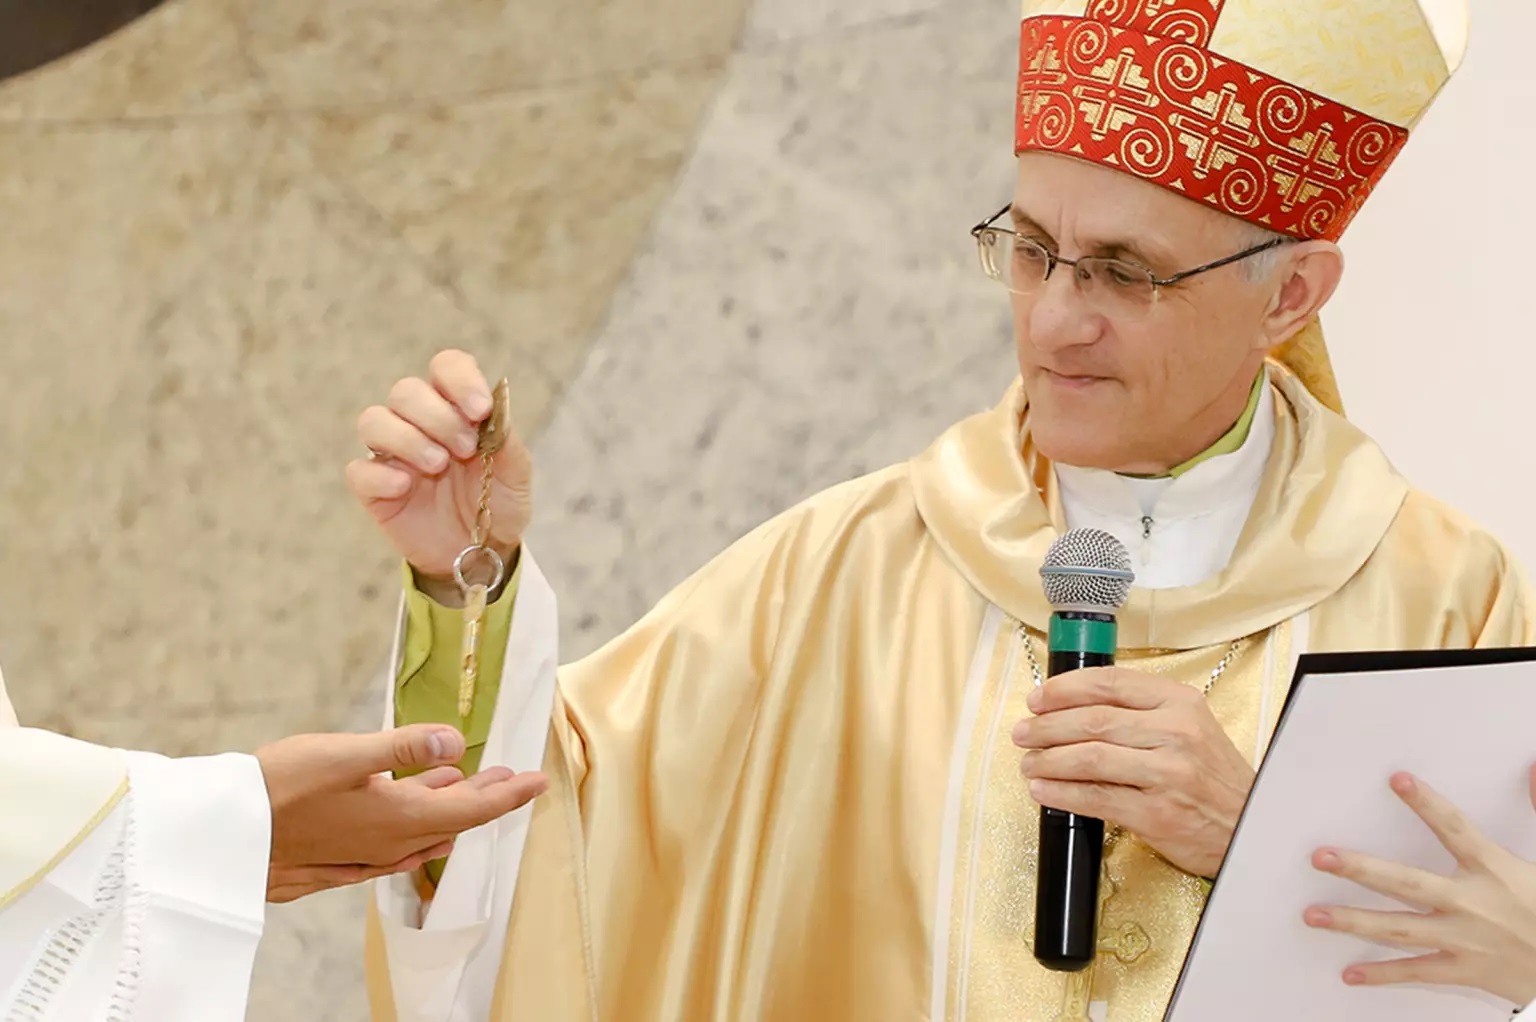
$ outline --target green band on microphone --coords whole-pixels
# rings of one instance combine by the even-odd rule
[[[1117,646],[1117,625],[1115,619],[1069,618],[1055,613],[1050,620],[1048,642],[1051,651],[1061,650],[1080,651],[1111,656],[1115,654]]]

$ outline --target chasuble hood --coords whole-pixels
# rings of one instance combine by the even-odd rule
[[[1024,0],[1014,152],[1048,151],[1116,169],[1260,227],[1297,239],[1339,240],[1464,57],[1470,20],[1463,0],[1134,0]],[[1344,409],[1318,321],[1274,352],[1327,407]]]
[[[1411,488],[1375,443],[1354,426],[1322,405],[1286,367],[1273,363],[1267,368],[1274,393],[1275,436],[1261,486],[1230,564],[1205,584],[1157,591],[1135,588],[1118,618],[1122,645],[1128,648],[1187,649],[1234,641],[1302,614],[1340,590],[1369,559],[1396,518]],[[1045,631],[1052,610],[1043,593],[1038,572],[1048,548],[1065,527],[1055,474],[1030,440],[1028,403],[1017,380],[994,411],[960,423],[910,464],[910,477],[917,508],[930,534],[972,586],[1011,616],[1036,629]]]

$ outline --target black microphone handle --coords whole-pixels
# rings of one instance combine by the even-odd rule
[[[1034,955],[1043,966],[1056,971],[1075,972],[1087,968],[1096,957],[1100,875],[1104,841],[1104,821],[1042,806],[1040,810]],[[1048,671],[1049,677],[1081,669],[1114,665],[1114,655],[1076,650],[1049,652]]]

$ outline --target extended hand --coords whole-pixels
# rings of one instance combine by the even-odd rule
[[[491,389],[472,355],[450,349],[433,357],[427,379],[405,378],[393,385],[386,404],[368,408],[359,417],[358,436],[374,457],[355,460],[347,466],[348,486],[428,589],[452,591],[453,561],[468,545],[482,490],[482,463],[477,451],[478,427],[492,411]],[[494,461],[490,503],[492,518],[488,545],[501,555],[508,571],[532,513],[532,460],[526,447],[513,428]]]
[[[1097,818],[1126,828],[1180,869],[1197,876],[1214,876],[1223,860],[1254,780],[1254,771],[1232,743],[1196,688],[1122,668],[1100,668],[1059,675],[1031,694],[1028,705],[1036,717],[1019,722],[1012,733],[1015,744],[1027,750],[1021,768],[1035,800],[1045,806]]]
[[[272,846],[267,899],[279,903],[324,890],[412,869],[448,853],[457,834],[497,819],[527,803],[547,788],[546,778],[537,772],[518,775],[498,766],[466,779],[452,765],[464,756],[464,740],[457,730],[443,725],[415,725],[381,733],[301,735],[273,743],[257,751],[272,807]],[[402,780],[391,779],[389,771],[427,768],[424,773]]]
[[[1323,848],[1314,854],[1313,865],[1419,910],[1415,912],[1381,912],[1334,906],[1313,906],[1303,916],[1310,926],[1348,933],[1378,943],[1427,952],[1413,957],[1351,966],[1344,972],[1344,981],[1353,985],[1423,983],[1478,988],[1524,1007],[1536,999],[1536,865],[1520,859],[1484,835],[1457,808],[1423,782],[1405,773],[1392,777],[1391,788],[1423,820],[1460,865],[1452,876],[1443,876],[1349,851]],[[1531,798],[1536,806],[1536,777],[1533,773]]]

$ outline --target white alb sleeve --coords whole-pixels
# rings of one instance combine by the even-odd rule
[[[127,752],[129,789],[102,822],[0,915],[0,1017],[51,1022],[89,1018],[120,1022],[243,1022],[256,947],[263,930],[270,846],[270,805],[262,771],[254,757],[235,754],[175,760],[147,753]]]

